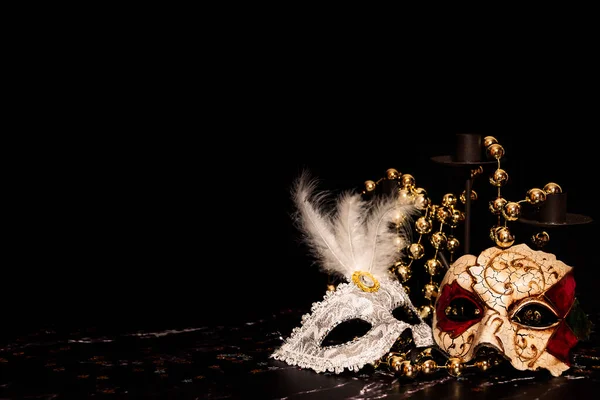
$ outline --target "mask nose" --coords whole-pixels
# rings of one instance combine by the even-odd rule
[[[507,344],[503,338],[502,333],[504,329],[509,329],[510,324],[508,319],[492,309],[487,309],[477,329],[473,342],[473,348],[476,352],[480,347],[492,348],[501,353],[505,353]]]

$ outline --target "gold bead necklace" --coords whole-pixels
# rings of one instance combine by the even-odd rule
[[[433,204],[425,189],[417,186],[414,175],[406,173],[402,174],[397,169],[391,168],[386,171],[386,176],[376,181],[372,180],[365,181],[362,194],[366,199],[375,195],[378,188],[382,191],[391,190],[397,194],[400,203],[412,203],[423,214],[414,221],[414,227],[419,236],[417,240],[403,249],[398,249],[398,259],[389,269],[390,273],[400,281],[406,291],[410,296],[410,289],[408,282],[413,274],[412,266],[415,262],[424,258],[426,253],[424,245],[426,237],[434,250],[434,254],[424,262],[424,267],[430,281],[423,286],[421,293],[427,304],[423,304],[418,308],[420,316],[425,320],[432,316],[435,301],[438,295],[439,285],[434,279],[442,275],[448,263],[443,253],[444,249],[450,253],[450,262],[453,262],[453,255],[460,246],[460,241],[453,233],[455,228],[465,220],[465,214],[458,206],[459,202],[465,203],[464,193],[458,198],[454,193],[447,193],[442,197],[441,204]],[[397,221],[397,229],[399,230],[403,221]],[[471,199],[477,198],[474,190],[471,194]]]
[[[483,372],[499,365],[504,361],[503,357],[495,351],[491,351],[487,353],[483,353],[467,363],[460,357],[444,357],[440,351],[438,359],[445,358],[443,363],[437,361],[433,354],[434,347],[429,347],[421,350],[414,356],[412,355],[415,350],[412,340],[408,338],[401,337],[397,341],[391,351],[374,364],[375,369],[385,368],[400,377],[413,378],[420,374],[427,375],[431,375],[444,370],[450,375],[455,377],[459,377],[469,369],[476,369]]]

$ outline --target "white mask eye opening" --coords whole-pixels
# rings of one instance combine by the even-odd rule
[[[419,317],[416,312],[409,307],[405,304],[398,306],[392,310],[392,316],[399,321],[407,323],[411,325],[419,324],[419,323],[423,322]]]
[[[321,347],[337,346],[351,342],[360,338],[367,334],[372,328],[372,324],[360,318],[351,318],[336,325],[323,339],[320,344]]]

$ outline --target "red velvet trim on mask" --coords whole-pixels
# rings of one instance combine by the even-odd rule
[[[454,338],[460,335],[470,327],[480,321],[483,317],[483,308],[478,297],[474,294],[466,290],[459,285],[457,281],[455,281],[444,286],[438,299],[436,307],[437,327],[439,329],[443,332],[449,333],[451,338]],[[448,318],[445,313],[445,310],[453,299],[462,298],[472,301],[479,310],[478,317],[471,320],[463,321],[453,321]]]
[[[545,293],[545,297],[552,303],[558,313],[559,318],[564,319],[570,310],[573,304],[575,296],[575,280],[572,273],[568,273],[558,282],[554,285]],[[569,357],[569,352],[579,340],[564,320],[562,321],[548,342],[546,350],[555,357],[566,364],[570,366]]]
[[[563,320],[548,342],[546,349],[547,352],[566,364],[570,365],[569,355],[570,351],[579,340]]]
[[[552,303],[558,313],[559,318],[564,318],[568,313],[574,301],[575,295],[575,280],[572,273],[567,273],[560,281],[555,284],[545,293],[545,297]]]

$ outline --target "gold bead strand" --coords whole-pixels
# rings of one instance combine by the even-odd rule
[[[375,368],[385,367],[399,377],[412,379],[416,378],[419,374],[428,375],[432,375],[442,370],[446,370],[447,374],[454,377],[460,377],[469,369],[476,369],[480,372],[486,372],[502,363],[503,358],[497,355],[482,356],[472,360],[468,363],[459,357],[450,357],[442,364],[438,363],[434,358],[431,352],[431,348],[427,348],[418,355],[416,357],[414,362],[410,360],[409,353],[390,352],[380,360],[374,363]]]
[[[492,213],[498,216],[497,224],[490,229],[490,238],[494,241],[496,245],[502,248],[508,248],[514,243],[515,238],[508,227],[507,222],[517,220],[520,214],[520,204],[515,202],[509,202],[502,197],[501,188],[505,186],[509,179],[509,175],[501,166],[501,159],[505,154],[504,148],[494,136],[486,136],[484,139],[484,146],[486,149],[486,155],[497,160],[497,168],[489,178],[489,183],[497,188],[497,198],[489,203],[489,208]]]
[[[432,220],[430,216],[432,209],[436,209],[430,204],[428,204],[423,215],[418,218],[415,222],[415,231],[419,234],[418,243],[422,241],[424,236],[426,236],[430,234],[433,228],[433,224]],[[426,319],[432,315],[433,308],[430,304],[421,306],[419,311],[420,315],[423,319]],[[429,259],[425,262],[425,268],[429,274],[428,265],[432,265],[431,269],[432,271],[435,269],[435,265],[441,265],[438,260],[434,257]]]
[[[539,250],[545,247],[549,241],[550,239],[549,233],[545,231],[541,231],[534,234],[530,239],[533,245]]]
[[[448,207],[450,210],[450,214],[447,223],[450,228],[450,231],[447,237],[446,249],[450,254],[450,263],[454,262],[454,255],[456,251],[460,246],[460,240],[454,235],[454,231],[460,223],[465,222],[465,213],[457,208],[458,200],[455,195],[451,193],[444,194],[442,201],[442,205]],[[477,196],[475,192],[471,190],[471,199],[474,200]],[[465,195],[463,191],[462,198]]]
[[[364,181],[364,187],[362,194],[364,198],[370,198],[376,193],[378,186],[387,181],[395,181],[396,185],[392,185],[392,190],[396,192],[398,197],[398,201],[404,203],[414,201],[417,206],[420,204],[422,208],[427,205],[427,201],[423,194],[425,189],[416,189],[419,193],[413,193],[414,177],[409,174],[403,174],[393,167],[386,170],[386,176],[375,181],[371,180]],[[400,229],[403,223],[402,217],[399,214],[394,220],[398,234],[398,256],[397,261],[392,264],[389,269],[389,273],[401,282],[408,295],[410,293],[410,289],[406,284],[413,274],[411,269],[412,259],[408,264],[403,256],[404,249],[402,236],[400,234]],[[419,252],[412,244],[408,247],[410,256],[410,250],[412,245],[413,252]]]
[[[422,318],[426,319],[432,315],[435,301],[439,293],[439,285],[434,280],[434,276],[438,275],[442,269],[442,264],[439,260],[439,252],[443,250],[448,250],[449,244],[452,248],[451,252],[454,252],[459,244],[459,241],[452,235],[447,236],[444,231],[444,226],[448,225],[451,227],[461,221],[461,212],[455,208],[457,201],[456,196],[452,193],[448,193],[443,196],[441,204],[430,207],[430,223],[432,226],[435,222],[439,222],[440,226],[438,230],[430,235],[430,242],[435,251],[433,257],[427,260],[425,264],[426,271],[429,275],[429,283],[425,284],[422,290],[423,295],[429,304],[421,306],[419,310]]]
[[[531,242],[537,249],[541,249],[546,246],[550,239],[548,232],[542,231],[535,234],[531,237]],[[546,195],[559,194],[563,192],[561,186],[554,182],[549,182],[543,187],[543,191],[544,191]]]
[[[414,379],[418,374],[431,375],[441,370],[446,370],[449,375],[457,377],[463,374],[466,369],[475,368],[481,372],[485,372],[494,367],[499,365],[504,359],[500,354],[492,350],[479,352],[477,357],[471,360],[467,363],[461,357],[449,357],[439,350],[437,346],[422,348],[417,348],[412,337],[401,335],[396,340],[389,350],[389,352],[370,364],[376,369],[385,368],[399,377]],[[443,363],[436,360],[445,360]]]
[[[429,318],[433,312],[435,300],[438,294],[439,288],[438,284],[434,281],[434,277],[440,275],[443,270],[443,265],[439,259],[439,251],[445,249],[449,251],[451,255],[451,260],[454,253],[460,245],[460,241],[453,234],[453,230],[457,227],[460,222],[464,221],[464,213],[456,208],[457,200],[456,196],[452,193],[446,193],[442,199],[441,206],[431,207],[431,219],[422,217],[416,221],[415,226],[417,231],[421,234],[428,234],[431,232],[433,223],[437,220],[440,224],[440,229],[430,237],[430,241],[435,250],[434,256],[430,258],[424,263],[425,270],[429,275],[429,283],[424,286],[423,290],[423,294],[430,304],[423,305],[419,308],[420,316],[424,319]],[[447,236],[443,231],[445,223],[450,227],[450,232]]]
[[[407,264],[404,257],[401,256],[401,253],[404,249],[400,246],[401,240],[400,229],[403,223],[399,216],[395,221],[398,238],[398,254],[399,252],[398,260],[391,266],[390,271],[403,285],[405,290],[409,295],[409,287],[404,284],[411,278],[412,274],[411,266],[412,260]],[[398,195],[398,202],[402,201],[400,194],[401,189],[402,191],[401,179],[405,176],[394,168],[390,168],[386,171],[387,179],[394,180],[397,182],[396,194]],[[408,246],[409,252],[408,254],[410,258],[410,246]]]
[[[402,204],[411,203],[418,209],[426,214],[429,207],[430,202],[425,189],[416,186],[416,181],[413,175],[409,174],[405,174],[400,177],[400,187],[398,191],[398,199]],[[408,264],[402,261],[400,261],[394,264],[395,274],[402,284],[408,294],[410,295],[410,288],[406,283],[412,276],[412,265],[415,260],[419,260],[425,255],[425,249],[422,243],[423,234],[419,233],[419,239],[415,242],[411,243],[408,247],[408,256],[410,260]],[[417,228],[417,223],[415,223],[415,229],[419,232],[419,228]],[[421,221],[421,217],[416,221]]]
[[[430,277],[429,282],[422,289],[423,296],[428,300],[428,304],[421,306],[420,315],[425,319],[432,315],[435,299],[437,298],[439,286],[432,278],[442,272],[443,266],[438,257],[439,250],[448,249],[448,238],[443,231],[445,223],[452,227],[464,220],[464,213],[454,207],[457,202],[455,194],[447,194],[443,200],[444,205],[433,205],[430,200],[425,189],[416,186],[416,181],[413,175],[407,173],[402,174],[393,168],[386,170],[386,176],[376,181],[372,180],[365,181],[365,188],[361,194],[368,196],[373,195],[380,184],[386,180],[395,180],[398,184],[397,192],[398,200],[401,204],[412,204],[423,213],[414,223],[414,227],[419,235],[417,240],[405,247],[401,239],[400,229],[404,221],[399,216],[394,222],[398,231],[398,258],[389,268],[390,274],[396,277],[410,296],[410,287],[407,283],[413,275],[412,267],[415,261],[421,260],[425,255],[425,248],[423,244],[423,238],[431,233],[436,222],[440,222],[440,229],[428,237],[435,250],[433,257],[426,261],[425,268]],[[452,253],[461,244],[455,237],[451,236],[450,246]],[[408,260],[402,255],[405,250]]]

